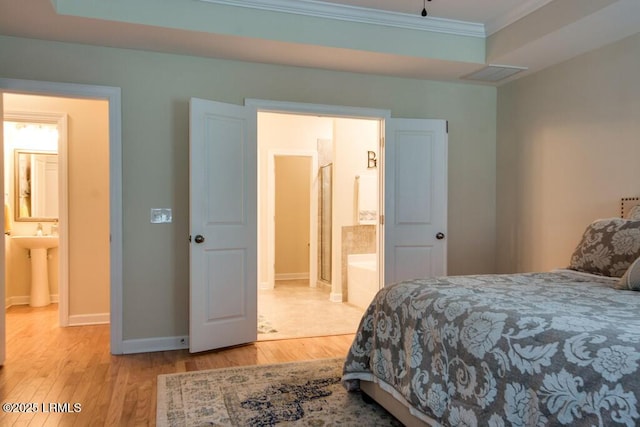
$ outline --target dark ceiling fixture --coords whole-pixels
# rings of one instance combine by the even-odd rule
[[[423,0],[423,9],[421,13],[422,17],[426,17],[428,14],[426,7],[426,0]],[[428,0],[430,2],[432,0]]]

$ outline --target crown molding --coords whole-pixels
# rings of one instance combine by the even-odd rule
[[[489,36],[512,24],[525,16],[550,3],[555,0],[526,0],[518,6],[501,15],[494,17],[485,24],[485,28],[486,36]]]
[[[485,38],[485,28],[483,24],[432,17],[424,17],[402,13],[330,3],[314,0],[197,0],[202,2],[230,6],[240,7],[330,19],[386,26],[407,29],[442,33],[447,34],[472,37]]]

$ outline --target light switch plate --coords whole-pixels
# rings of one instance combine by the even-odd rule
[[[172,208],[151,208],[150,213],[150,222],[154,224],[163,223],[172,223]]]

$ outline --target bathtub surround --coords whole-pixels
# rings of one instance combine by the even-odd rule
[[[348,256],[347,289],[347,299],[348,303],[356,306],[366,311],[366,309],[379,289],[378,257],[376,253],[369,253],[365,254],[352,254]]]
[[[342,281],[341,285],[342,293],[342,301],[345,302],[348,300],[348,259],[351,254],[377,254],[377,225],[357,225],[342,227],[342,248],[341,259]]]

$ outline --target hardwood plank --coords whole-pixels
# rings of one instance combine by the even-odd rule
[[[82,409],[79,413],[42,412],[29,414],[0,413],[0,425],[5,426],[155,426],[157,387],[157,376],[162,374],[260,364],[268,364],[346,356],[354,334],[346,335],[273,341],[261,341],[241,346],[194,354],[183,350],[116,356],[109,354],[109,325],[57,328],[57,306],[53,304],[43,308],[33,308],[24,306],[12,307],[7,310],[7,359],[0,371],[0,402],[33,402],[39,405],[48,404],[81,403]]]

